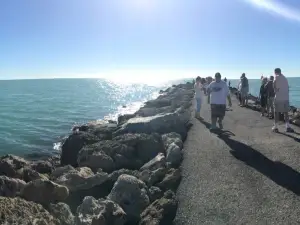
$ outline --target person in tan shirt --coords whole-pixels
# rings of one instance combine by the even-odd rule
[[[279,68],[274,69],[275,74],[275,78],[273,83],[274,87],[275,94],[274,103],[274,109],[275,113],[274,120],[274,125],[272,129],[274,132],[278,132],[278,128],[277,126],[279,119],[279,114],[282,113],[284,114],[284,117],[286,125],[286,132],[294,132],[294,130],[290,127],[288,114],[290,106],[289,105],[289,87],[287,78],[281,73],[281,69]]]

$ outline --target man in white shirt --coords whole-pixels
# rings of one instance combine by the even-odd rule
[[[211,106],[211,128],[209,129],[213,130],[217,128],[216,124],[218,120],[219,128],[223,130],[223,126],[222,122],[224,118],[226,110],[226,98],[228,99],[229,105],[230,106],[232,105],[228,86],[227,86],[226,82],[222,81],[221,78],[221,74],[216,72],[215,77],[215,81],[214,81],[209,85],[207,89],[208,91],[208,102]]]
[[[279,119],[279,114],[282,113],[284,114],[284,117],[286,125],[286,132],[294,132],[294,131],[290,126],[288,113],[290,108],[289,103],[289,87],[287,79],[281,72],[281,68],[277,68],[274,70],[275,74],[275,78],[273,82],[274,89],[275,95],[274,102],[274,106],[275,116],[274,125],[272,129],[274,132],[278,132],[278,128],[277,126]]]

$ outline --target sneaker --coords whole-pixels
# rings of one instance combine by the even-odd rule
[[[219,124],[219,128],[222,129],[223,129],[223,125],[222,122],[217,123]]]
[[[273,126],[272,129],[273,132],[278,133],[279,131],[277,127]]]
[[[290,133],[294,133],[294,131],[291,127],[287,127],[286,130],[286,132]]]

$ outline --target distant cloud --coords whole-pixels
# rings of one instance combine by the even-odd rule
[[[298,10],[293,9],[292,7],[282,3],[278,1],[270,0],[244,0],[247,2],[254,5],[255,6],[266,10],[271,13],[274,13],[278,15],[287,19],[295,21],[300,22],[300,11]]]

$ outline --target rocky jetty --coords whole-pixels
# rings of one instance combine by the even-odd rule
[[[178,202],[175,193],[181,179],[180,165],[182,160],[183,143],[186,139],[188,130],[192,125],[190,121],[192,100],[194,93],[192,83],[174,85],[166,90],[162,90],[158,98],[147,102],[136,113],[128,115],[120,115],[117,122],[93,121],[83,125],[74,127],[71,134],[63,141],[60,158],[53,157],[43,161],[36,161],[32,162],[16,156],[8,155],[0,157],[0,224],[80,225],[160,225],[171,224],[176,214]]]
[[[290,106],[289,115],[290,123],[300,127],[300,109],[295,107],[296,106]],[[261,108],[259,100],[257,96],[253,96],[252,94],[249,94],[248,99],[249,99],[248,103],[247,108],[260,112],[261,112]],[[237,98],[238,94],[238,90],[236,88],[232,88],[232,86],[230,89],[232,94],[234,94]],[[280,120],[284,121],[284,117],[283,115],[284,114],[280,115]]]

